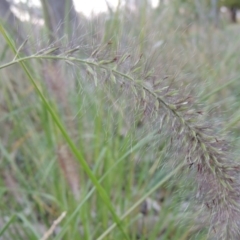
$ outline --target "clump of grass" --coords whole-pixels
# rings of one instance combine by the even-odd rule
[[[169,145],[174,152],[173,155],[175,160],[174,165],[179,165],[179,159],[178,155],[184,156],[186,169],[187,168],[194,172],[196,185],[197,185],[196,201],[202,205],[202,209],[210,218],[210,231],[219,239],[235,239],[239,238],[239,215],[240,211],[239,206],[239,165],[231,160],[231,154],[227,142],[217,135],[214,127],[204,123],[202,110],[195,110],[193,107],[194,102],[192,96],[187,96],[182,93],[182,89],[176,90],[163,80],[153,76],[153,71],[141,71],[142,65],[138,66],[139,60],[133,65],[126,64],[129,68],[126,70],[125,63],[131,55],[124,55],[119,59],[104,59],[100,60],[93,56],[96,52],[92,56],[92,60],[87,60],[60,55],[52,56],[43,54],[20,58],[0,68],[16,63],[20,63],[32,58],[43,59],[57,59],[66,61],[73,64],[80,63],[86,65],[86,71],[93,77],[96,86],[99,78],[97,74],[103,74],[103,70],[109,73],[107,81],[120,82],[125,84],[135,97],[136,103],[142,104],[144,114],[149,115],[150,119],[155,116],[155,120],[160,123],[159,128],[159,132],[166,127],[171,137],[171,141]],[[113,64],[109,68],[108,64]]]
[[[56,196],[57,206],[70,207],[70,218],[68,211],[67,220],[56,239],[60,239],[64,236],[71,238],[79,231],[78,224],[84,228],[82,235],[87,239],[95,238],[104,239],[109,234],[119,237],[118,233],[113,233],[113,229],[117,225],[124,233],[126,228],[122,223],[145,199],[171,178],[181,177],[194,182],[196,189],[193,202],[194,211],[198,210],[205,227],[210,227],[209,235],[214,236],[219,239],[238,239],[238,218],[239,206],[238,188],[239,180],[238,176],[239,166],[233,160],[232,154],[227,143],[219,133],[219,126],[206,115],[203,107],[197,105],[198,99],[191,96],[188,84],[190,80],[177,82],[175,78],[179,73],[184,78],[184,63],[179,63],[181,55],[169,53],[171,47],[177,45],[174,32],[174,38],[167,36],[165,40],[172,41],[169,49],[159,51],[158,46],[168,46],[161,40],[154,48],[152,42],[142,42],[149,34],[146,20],[145,11],[140,27],[146,28],[139,38],[139,48],[133,48],[130,37],[120,36],[120,31],[129,31],[130,23],[124,30],[117,18],[118,28],[112,27],[116,31],[113,39],[109,41],[107,35],[111,36],[111,31],[105,34],[104,43],[91,51],[85,51],[79,47],[67,49],[58,48],[58,55],[51,55],[55,48],[47,48],[35,54],[25,57],[16,56],[13,61],[2,65],[0,69],[16,64],[28,63],[30,59],[36,59],[47,64],[51,61],[65,61],[75,72],[79,72],[81,81],[85,83],[86,79],[91,80],[89,97],[92,102],[100,100],[96,92],[103,88],[101,98],[111,98],[113,108],[117,109],[119,123],[115,123],[115,116],[107,116],[106,106],[97,105],[96,109],[92,110],[101,113],[93,113],[87,120],[94,118],[94,128],[93,141],[81,142],[81,155],[77,150],[72,133],[76,128],[76,124],[68,125],[68,132],[61,123],[59,115],[55,113],[55,108],[41,92],[32,77],[32,73],[27,71],[29,77],[34,85],[38,95],[42,98],[42,108],[49,111],[53,119],[47,113],[43,128],[46,128],[45,132],[51,147],[60,150],[62,137],[48,122],[52,121],[59,127],[61,132],[80,162],[87,170],[86,161],[92,168],[90,174],[95,186],[101,191],[105,190],[109,196],[104,197],[105,203],[99,203],[97,195],[91,200],[94,190],[89,191],[90,183],[84,177],[83,170],[80,175],[71,154],[65,148],[57,153],[65,179],[72,190],[77,200],[81,195],[81,202],[78,206],[67,199],[66,188],[62,181],[55,189],[51,189],[51,194]],[[137,180],[142,179],[146,180],[149,164],[144,165],[141,178],[137,178],[134,174],[133,159],[142,157],[131,156],[127,166],[123,167],[123,160],[133,152],[131,140],[126,137],[130,128],[140,132],[147,124],[154,132],[154,136],[148,137],[149,145],[153,140],[163,156],[166,151],[166,156],[159,157],[159,162],[154,163],[151,169],[151,174],[156,171],[159,165],[175,167],[173,171],[167,173],[165,177],[147,192],[143,192],[142,197],[133,203],[127,204],[132,200],[130,196]],[[72,107],[63,95],[56,91],[57,104],[68,110]],[[119,186],[125,189],[113,194],[111,190],[111,185],[119,174],[119,179],[124,178]],[[114,212],[111,203],[125,212],[118,217],[109,217],[106,205]],[[110,121],[114,122],[105,135],[110,135],[109,132],[113,132],[111,138],[106,138],[102,133]],[[120,49],[117,41],[127,43],[129,51]],[[201,98],[206,100],[222,89],[218,89]],[[186,39],[189,35],[180,36],[176,33],[178,41],[184,39],[183,43],[187,45]],[[161,61],[166,61],[160,67],[155,57],[159,53]],[[118,132],[121,124],[128,127],[123,134]],[[118,103],[120,96],[126,106],[119,108]],[[86,59],[75,54],[78,50],[83,51]],[[81,221],[76,217],[80,211],[85,221]],[[170,225],[166,232],[162,234],[163,238],[169,236]],[[119,149],[129,149],[122,157]],[[74,170],[65,165],[73,161]],[[206,62],[206,58],[201,56],[198,63]],[[64,117],[71,115],[71,111],[64,111]],[[81,135],[83,126],[74,135]],[[89,214],[95,215],[94,219],[90,222]],[[194,70],[198,71],[197,65],[193,60]],[[58,75],[53,68],[52,78]],[[193,67],[188,59],[186,67]],[[95,208],[99,209],[100,214],[96,216]],[[125,179],[127,169],[129,173],[129,179]],[[137,149],[142,148],[142,144],[136,144]],[[50,164],[47,172],[53,172]],[[45,173],[42,182],[49,177]],[[164,228],[159,225],[160,232],[164,232]],[[153,34],[148,40],[159,36]],[[209,68],[214,64],[209,60]],[[124,107],[131,111],[123,112]],[[144,151],[139,151],[138,155],[142,155]],[[148,160],[150,153],[145,153]],[[188,230],[183,239],[188,237]],[[153,235],[152,239],[156,239],[157,234]],[[217,73],[211,77],[216,79]],[[70,226],[72,231],[66,232]],[[35,229],[33,235],[38,236]],[[79,97],[78,104],[83,100]],[[176,71],[176,65],[181,68]],[[168,160],[162,163],[164,157]],[[119,171],[113,171],[117,166]],[[100,225],[95,230],[96,223]],[[122,202],[115,199],[122,198]],[[138,194],[142,193],[139,187]],[[138,165],[145,164],[141,161]],[[104,164],[100,163],[104,158]],[[174,74],[169,76],[169,72]]]

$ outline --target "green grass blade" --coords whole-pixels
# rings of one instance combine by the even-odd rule
[[[200,98],[202,101],[206,101],[208,99],[212,96],[219,92],[225,88],[238,81],[239,81],[240,78],[238,77],[236,78],[235,78],[230,81],[229,81],[221,86],[217,88],[216,87],[213,91],[206,95]]]
[[[43,102],[50,114],[53,120],[59,129],[70,148],[73,153],[80,163],[86,173],[93,183],[100,195],[102,199],[108,208],[112,215],[115,222],[116,223],[123,234],[125,239],[129,239],[124,230],[121,224],[121,221],[117,215],[106,192],[97,179],[89,167],[83,156],[81,152],[79,152],[77,148],[71,139],[56,113],[54,111],[45,97],[41,91],[38,87],[37,84],[32,76],[32,75],[27,67],[24,62],[20,62],[19,64],[20,64],[28,78],[34,87],[37,94]],[[17,50],[12,41],[1,24],[0,25],[0,31],[3,36],[14,54],[17,54]]]
[[[0,237],[3,236],[4,233],[14,221],[16,217],[16,215],[15,215],[11,216],[11,217],[3,227],[0,231]]]
[[[153,187],[142,197],[131,207],[119,218],[122,220],[125,218],[132,212],[148,197],[154,192],[161,186],[165,183],[172,177],[177,174],[178,171],[183,167],[185,163],[182,163],[166,176],[157,184]],[[97,238],[97,240],[102,240],[117,226],[116,224],[112,224],[102,235]]]

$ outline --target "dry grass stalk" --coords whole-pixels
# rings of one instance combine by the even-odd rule
[[[67,147],[68,146],[63,145],[61,146],[59,146],[57,152],[59,165],[70,188],[76,200],[78,200],[80,196],[80,181],[79,170],[79,166],[75,160]]]
[[[63,212],[53,223],[51,227],[49,229],[40,240],[45,240],[49,239],[49,238],[53,233],[56,228],[64,218],[66,216],[66,212]]]

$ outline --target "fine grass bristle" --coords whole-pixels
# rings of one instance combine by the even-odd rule
[[[221,239],[240,240],[240,214],[239,179],[240,167],[238,159],[239,93],[239,57],[236,51],[238,46],[236,29],[224,21],[223,27],[217,28],[214,23],[203,18],[208,12],[207,4],[196,10],[197,18],[191,12],[196,6],[190,3],[162,3],[155,9],[146,1],[140,1],[137,10],[129,4],[121,6],[120,2],[116,10],[108,4],[108,12],[87,18],[82,16],[77,31],[82,34],[78,37],[65,26],[65,37],[60,39],[56,28],[56,36],[42,26],[37,26],[40,36],[31,35],[20,44],[14,41],[11,32],[0,23],[1,42],[0,51],[0,133],[2,140],[0,144],[0,191],[1,200],[0,239],[84,239],[88,240],[119,239],[146,239],[150,240],[163,239]],[[50,38],[54,38],[54,43],[46,42],[42,33],[47,30]]]

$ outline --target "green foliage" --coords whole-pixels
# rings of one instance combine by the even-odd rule
[[[238,0],[220,0],[220,4],[227,7],[232,8],[232,7],[236,8],[240,8],[240,1]]]

